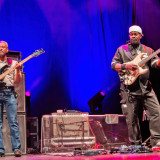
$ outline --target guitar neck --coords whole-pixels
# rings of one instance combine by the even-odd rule
[[[19,63],[21,66],[23,64],[33,57],[31,54],[30,56],[29,56],[20,62]]]
[[[139,62],[138,65],[141,66],[142,66],[146,63],[151,59],[156,56],[156,55],[160,53],[160,49],[158,49],[158,50],[154,52],[146,58]]]

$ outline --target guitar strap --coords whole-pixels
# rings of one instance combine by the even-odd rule
[[[8,65],[11,66],[12,64],[12,59],[7,58]]]

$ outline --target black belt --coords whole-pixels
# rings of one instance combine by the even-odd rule
[[[4,86],[2,87],[1,85],[0,90],[9,89],[14,90],[14,87],[12,86]]]

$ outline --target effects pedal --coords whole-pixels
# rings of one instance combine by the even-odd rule
[[[121,147],[112,147],[110,151],[111,155],[113,153],[119,153],[123,154],[132,153],[149,153],[154,151],[150,148],[146,146],[136,145],[132,145],[128,146],[124,145],[121,145]],[[158,149],[155,148],[154,150],[157,151]],[[160,146],[159,148],[159,152],[160,152]]]
[[[76,150],[74,151],[74,155],[83,155],[87,156],[98,155],[106,155],[107,153],[108,152],[104,149],[90,149],[88,150]]]

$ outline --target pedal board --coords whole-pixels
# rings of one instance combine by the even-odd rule
[[[103,149],[90,149],[88,150],[76,150],[74,151],[74,155],[83,155],[87,156],[98,155],[106,155],[107,153],[107,151]]]
[[[111,155],[113,153],[119,153],[123,154],[130,153],[147,153],[154,152],[151,150],[153,149],[146,146],[136,145],[127,146],[125,145],[121,145],[121,147],[112,147],[110,151]]]

